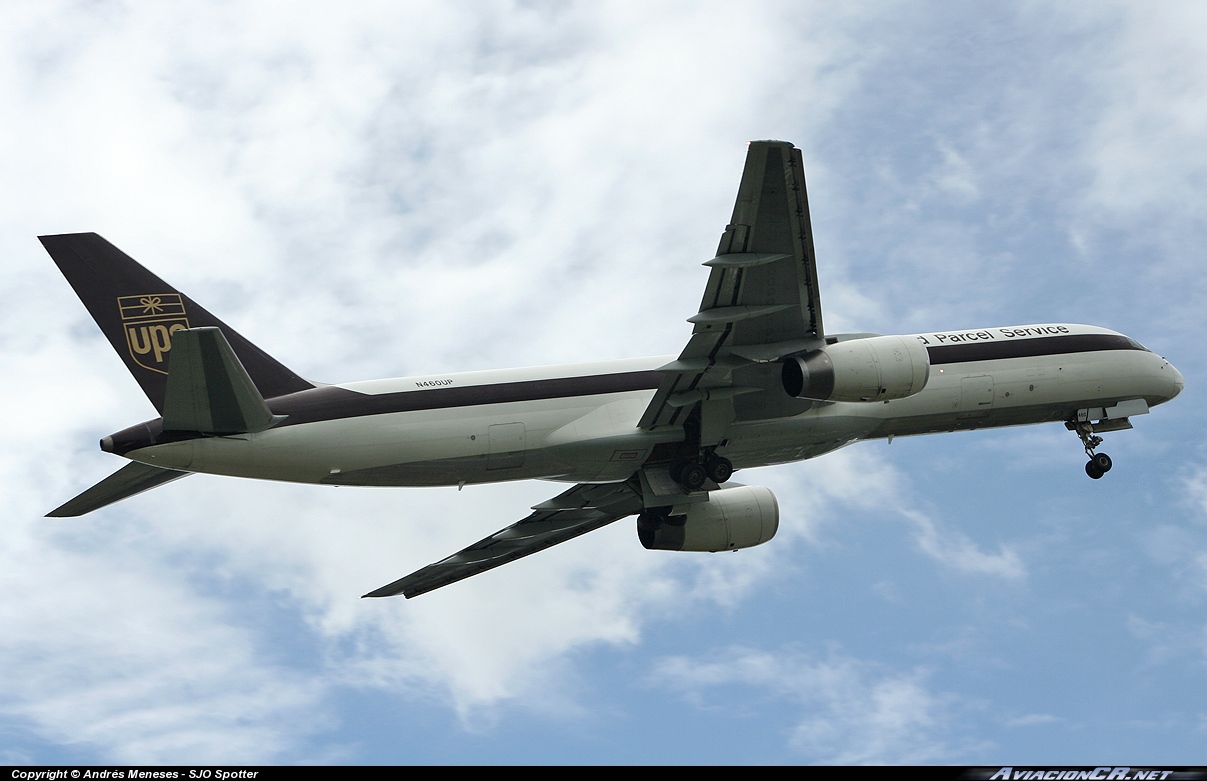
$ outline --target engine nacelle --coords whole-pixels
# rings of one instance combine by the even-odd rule
[[[756,486],[741,486],[710,491],[709,501],[674,507],[668,517],[648,523],[644,514],[638,521],[639,539],[646,549],[711,552],[752,547],[771,540],[778,529],[778,505],[773,493],[768,488]]]
[[[785,391],[791,396],[800,399],[866,402],[905,398],[923,391],[929,377],[930,364],[928,351],[916,338],[897,336],[880,336],[839,342],[822,349],[789,358],[783,362],[782,379]]]

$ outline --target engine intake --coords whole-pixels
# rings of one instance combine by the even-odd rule
[[[782,376],[783,387],[790,396],[803,399],[866,402],[905,398],[923,391],[929,377],[929,355],[925,347],[914,338],[898,336],[880,336],[839,342],[821,349],[786,359],[783,363]]]
[[[709,501],[672,508],[670,516],[660,519],[644,513],[638,520],[638,532],[641,543],[647,549],[686,551],[708,551],[735,550],[759,545],[772,539],[778,529],[778,505],[773,493],[768,488],[756,486],[739,486],[709,492]]]

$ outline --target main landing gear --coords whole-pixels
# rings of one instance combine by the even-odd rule
[[[727,459],[714,453],[707,453],[697,460],[680,462],[671,466],[671,475],[674,480],[690,491],[700,490],[708,479],[718,484],[722,484],[729,480],[734,470],[731,462]]]
[[[1093,479],[1099,479],[1112,468],[1112,459],[1106,453],[1094,453],[1095,449],[1103,443],[1103,439],[1093,433],[1093,427],[1088,421],[1079,423],[1070,421],[1065,426],[1079,435],[1089,459],[1085,466],[1086,474]]]

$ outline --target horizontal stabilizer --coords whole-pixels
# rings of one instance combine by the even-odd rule
[[[132,462],[53,511],[45,517],[76,517],[183,477],[191,473]]]
[[[163,417],[163,430],[226,434],[257,432],[267,429],[280,419],[273,416],[251,378],[237,357],[220,329],[215,326],[178,330],[173,335],[173,348],[169,365]]]

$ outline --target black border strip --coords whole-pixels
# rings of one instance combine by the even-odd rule
[[[267,400],[273,414],[289,416],[279,426],[287,426],[322,421],[409,411],[443,409],[657,389],[664,375],[656,370],[599,375],[427,389],[370,395],[335,386],[322,387]]]
[[[1125,336],[1113,334],[1073,334],[1003,341],[992,341],[933,346],[927,346],[930,364],[935,365],[1051,355],[1114,350],[1131,350],[1148,351],[1144,347]]]

